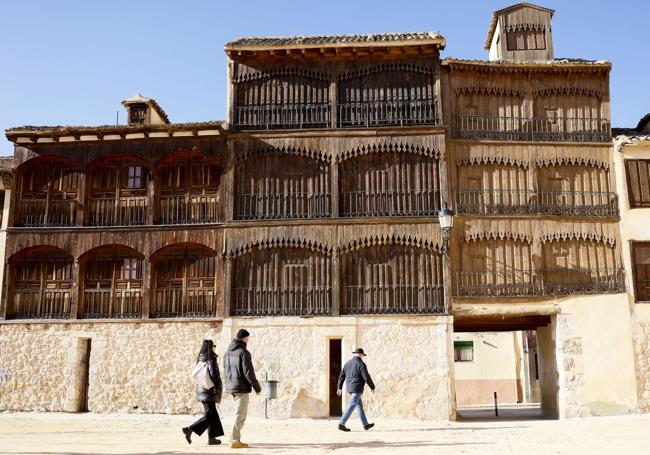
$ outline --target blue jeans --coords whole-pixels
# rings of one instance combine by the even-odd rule
[[[340,425],[345,425],[347,421],[350,417],[355,407],[357,408],[359,416],[361,422],[364,427],[368,425],[368,422],[363,408],[362,397],[362,393],[354,393],[350,394],[351,399],[348,406],[340,420]]]

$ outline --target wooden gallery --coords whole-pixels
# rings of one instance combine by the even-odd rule
[[[494,12],[486,43],[489,61],[439,59],[446,40],[434,32],[320,36],[243,38],[227,44],[228,79],[227,121],[173,124],[155,100],[136,95],[122,102],[128,113],[128,125],[25,127],[8,129],[6,135],[15,145],[12,175],[5,184],[5,259],[0,312],[0,365],[9,379],[0,386],[0,409],[20,410],[187,413],[197,408],[188,372],[203,338],[215,339],[220,356],[239,327],[252,332],[250,346],[259,376],[280,381],[278,398],[270,406],[277,417],[324,417],[341,413],[333,379],[353,348],[364,347],[379,392],[367,397],[369,411],[378,417],[455,418],[453,335],[461,332],[537,330],[543,414],[555,418],[633,412],[638,406],[630,311],[620,254],[619,221],[610,122],[609,62],[554,58],[550,10],[525,3]],[[251,413],[261,415],[265,404],[262,398],[251,400]]]

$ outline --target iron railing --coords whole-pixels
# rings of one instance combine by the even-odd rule
[[[252,219],[272,219],[295,218],[321,218],[330,216],[330,199],[331,195],[328,193],[273,193],[239,194],[237,197],[237,203],[234,217],[241,220]]]
[[[331,124],[331,105],[328,101],[319,103],[293,103],[234,106],[234,113],[233,128],[241,130],[291,129],[318,128],[329,128]]]
[[[369,285],[343,286],[340,314],[420,314],[445,313],[444,293],[443,284],[437,285]]]
[[[71,289],[51,289],[29,288],[21,289],[19,288],[14,291],[12,302],[9,306],[8,319],[69,319],[71,307]]]
[[[159,197],[160,203],[159,224],[188,224],[215,223],[219,221],[219,214],[217,200],[217,195],[213,194],[207,195],[196,195],[187,194],[183,195],[168,195]]]
[[[189,287],[185,289],[179,287],[177,288],[156,288],[154,292],[154,303],[151,313],[151,318],[206,318],[216,316],[217,298],[217,294],[214,287]]]
[[[508,269],[504,270],[485,271],[475,272],[457,272],[457,295],[460,297],[506,297],[529,296],[539,295],[539,289],[534,271],[529,270]]]
[[[563,142],[611,142],[611,126],[609,120],[590,118],[581,118],[559,117],[553,119],[510,116],[460,115],[454,117],[452,135],[456,139],[483,140],[516,141]]]
[[[618,293],[625,292],[624,275],[624,270],[620,268],[593,268],[595,269],[581,268],[577,269],[565,268],[567,269],[544,270],[540,271],[541,279],[542,293],[546,295],[566,295]]]
[[[126,196],[118,198],[90,198],[89,203],[90,210],[88,224],[92,226],[115,226],[142,225],[146,224],[147,216],[147,196]]]
[[[455,190],[455,205],[457,213],[461,215],[516,215],[533,214],[537,212],[536,207],[536,200],[534,192],[530,190],[502,190],[495,189],[491,190]]]
[[[382,190],[341,192],[340,198],[340,210],[341,216],[349,217],[362,216],[436,216],[440,208],[440,190],[436,189],[389,189]]]
[[[547,191],[517,190],[461,190],[455,190],[455,203],[457,213],[461,215],[519,215],[534,214],[564,216],[579,216],[614,217],[618,216],[618,199],[616,193],[606,192],[574,191]]]
[[[616,193],[606,192],[572,191],[538,191],[538,209],[539,213],[550,215],[577,216],[618,217],[618,199]]]
[[[385,100],[375,100],[359,101],[339,100],[337,104],[338,122],[338,128],[361,128],[387,126],[408,126],[415,125],[440,124],[437,102],[437,96],[428,98]]]
[[[456,291],[458,297],[514,297],[606,294],[625,292],[624,277],[624,271],[620,268],[567,268],[561,269],[536,271],[511,269],[507,270],[492,270],[477,272],[458,271]]]
[[[84,289],[82,292],[82,299],[78,315],[79,318],[88,319],[117,319],[142,318],[142,303],[143,301],[141,289],[121,289],[101,288],[99,289]]]
[[[236,288],[234,294],[235,299],[231,309],[231,316],[306,316],[331,315],[331,286],[298,286],[296,287],[278,287]]]
[[[77,207],[77,200],[65,199],[60,200],[54,199],[24,199],[18,202],[18,213],[16,226],[33,227],[53,227],[74,226],[75,222]]]

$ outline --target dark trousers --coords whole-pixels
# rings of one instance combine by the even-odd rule
[[[210,439],[219,437],[224,435],[223,428],[214,402],[202,402],[205,412],[204,416],[199,419],[189,427],[193,432],[200,436],[208,429],[208,436]]]

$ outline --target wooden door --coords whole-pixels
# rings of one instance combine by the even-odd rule
[[[342,414],[342,398],[337,395],[338,380],[342,367],[342,339],[330,339],[329,342],[329,413],[330,417],[340,417]]]
[[[79,407],[79,412],[89,412],[88,398],[89,380],[90,359],[91,349],[91,339],[85,339],[85,346],[79,358],[79,366],[78,371],[80,375],[80,379],[81,391]]]

